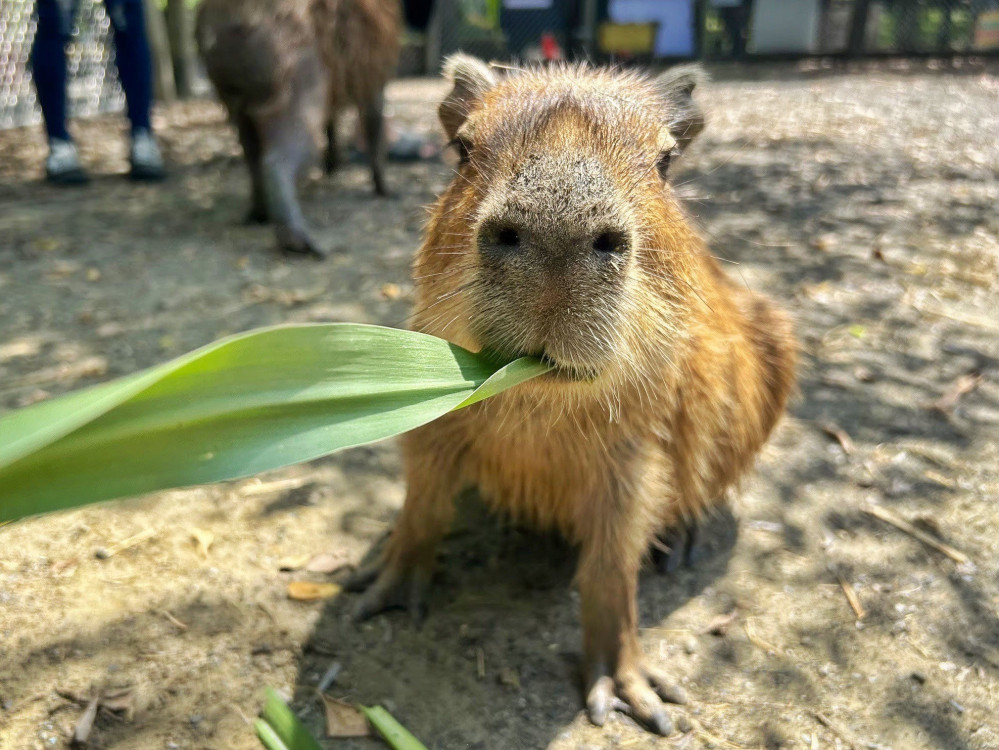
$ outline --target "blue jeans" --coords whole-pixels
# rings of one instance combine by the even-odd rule
[[[37,0],[37,26],[32,53],[33,78],[49,138],[70,139],[66,126],[67,108],[67,77],[66,46],[72,34],[80,0]],[[152,98],[152,70],[142,0],[103,0],[114,30],[115,60],[126,101],[128,116],[133,130],[149,129]]]

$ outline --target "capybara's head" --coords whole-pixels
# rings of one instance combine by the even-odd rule
[[[422,278],[443,297],[449,288],[464,298],[465,342],[509,356],[527,354],[544,358],[569,379],[596,379],[615,363],[635,362],[642,347],[668,347],[671,333],[661,321],[676,321],[688,297],[691,231],[668,182],[670,165],[704,123],[690,95],[700,75],[698,68],[675,69],[657,78],[634,72],[570,66],[500,73],[477,59],[459,54],[448,61],[445,69],[454,86],[440,107],[440,119],[460,158],[453,182],[441,200],[418,270],[448,269]],[[672,304],[675,314],[656,314]]]

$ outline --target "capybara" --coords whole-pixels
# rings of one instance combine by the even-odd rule
[[[238,132],[251,176],[251,206],[247,221],[275,223],[278,244],[283,250],[324,255],[325,251],[311,236],[297,200],[296,183],[300,173],[323,142],[327,143],[326,166],[329,172],[336,164],[335,126],[338,113],[349,104],[358,106],[371,163],[375,192],[385,194],[384,170],[383,91],[395,68],[401,43],[402,24],[399,0],[204,0],[198,14],[196,35],[207,72]]]
[[[657,533],[694,524],[746,470],[783,412],[793,385],[796,351],[790,320],[771,301],[728,279],[681,207],[667,178],[671,162],[703,121],[691,95],[699,74],[689,68],[655,78],[641,73],[576,66],[531,69],[502,77],[474,57],[455,56],[445,66],[454,87],[440,106],[440,120],[461,156],[456,176],[438,200],[413,267],[417,298],[414,327],[470,349],[511,357],[530,354],[549,363],[551,372],[474,406],[448,414],[403,438],[407,495],[400,517],[379,558],[356,573],[351,585],[366,589],[356,611],[362,618],[394,604],[418,608],[439,544],[452,519],[455,494],[474,484],[488,503],[522,523],[558,530],[578,546],[586,701],[591,721],[601,725],[611,709],[625,710],[654,731],[667,735],[672,725],[663,701],[683,701],[683,692],[645,659],[638,640],[636,596],[638,569]]]

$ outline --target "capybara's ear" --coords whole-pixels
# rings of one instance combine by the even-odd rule
[[[445,62],[443,70],[445,75],[453,84],[452,90],[439,106],[439,116],[448,138],[453,139],[470,112],[475,102],[497,83],[497,77],[491,68],[480,59],[462,53],[458,53],[449,57]]]
[[[656,83],[664,98],[667,109],[668,124],[671,133],[682,151],[701,132],[705,123],[703,112],[692,96],[695,87],[707,81],[707,73],[700,64],[688,64],[673,67],[664,72],[656,79]]]

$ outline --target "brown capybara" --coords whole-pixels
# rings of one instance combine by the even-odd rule
[[[688,219],[666,178],[671,161],[702,121],[691,95],[697,76],[690,68],[655,78],[638,73],[575,67],[529,70],[503,78],[477,59],[457,55],[446,66],[454,87],[440,107],[440,119],[461,155],[457,175],[437,202],[414,266],[417,301],[414,327],[470,349],[540,357],[551,365],[551,372],[486,401],[453,413],[408,434],[403,442],[408,491],[402,514],[376,563],[358,571],[351,584],[366,591],[357,605],[360,618],[395,604],[418,607],[440,542],[452,519],[455,494],[473,484],[493,507],[537,527],[558,529],[581,548],[576,579],[580,590],[587,708],[592,721],[601,725],[611,709],[625,710],[660,734],[672,731],[663,701],[683,701],[683,693],[645,660],[637,637],[636,592],[640,563],[658,532],[693,524],[746,471],[782,413],[793,383],[796,348],[789,320],[773,303],[727,278]]]
[[[336,165],[335,125],[338,113],[349,104],[358,106],[370,157],[375,191],[385,195],[384,171],[383,90],[395,69],[401,43],[402,24],[399,0],[204,0],[198,13],[196,37],[209,76],[236,127],[251,175],[251,206],[247,221],[275,223],[278,244],[285,251],[326,254],[310,235],[297,200],[295,183],[302,169],[325,139],[327,172]]]

